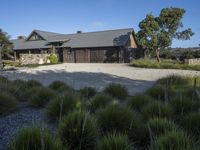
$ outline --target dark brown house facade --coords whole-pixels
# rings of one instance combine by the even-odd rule
[[[137,45],[135,39],[134,32],[132,28],[124,29],[92,32],[83,33],[80,31],[74,34],[62,34],[43,31],[37,30],[33,30],[28,37],[21,36],[16,39],[11,41],[14,46],[13,51],[14,49],[15,59],[19,61],[23,54],[32,54],[30,55],[39,54],[56,54],[58,57],[60,62],[69,63],[126,63],[130,61],[130,59],[134,58],[139,57],[144,54],[137,48]]]

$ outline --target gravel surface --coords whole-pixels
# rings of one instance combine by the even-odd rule
[[[17,132],[24,127],[30,127],[33,125],[42,125],[47,127],[51,130],[55,130],[55,126],[51,124],[47,124],[45,120],[44,113],[45,110],[43,109],[35,109],[28,107],[25,106],[27,105],[23,105],[23,107],[20,103],[20,105],[17,112],[16,112],[4,117],[0,117],[0,150],[5,150],[6,146],[12,139]]]
[[[105,64],[98,63],[94,64],[88,63],[81,63],[77,64],[73,63],[63,63],[63,64],[44,66],[33,68],[20,68],[15,71],[8,71],[0,72],[0,75],[3,75],[13,80],[16,79],[22,79],[26,80],[35,79],[41,81],[45,86],[56,80],[64,81],[65,82],[76,89],[79,89],[85,86],[89,86],[94,87],[98,90],[101,90],[110,83],[118,83],[123,85],[127,87],[130,95],[134,95],[136,93],[141,92],[150,87],[155,83],[155,81],[163,77],[174,74],[182,75],[186,76],[189,75],[191,76],[200,75],[200,71],[181,70],[167,69],[152,69],[138,68],[132,67],[127,64]]]

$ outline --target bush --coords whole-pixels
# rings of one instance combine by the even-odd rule
[[[103,108],[107,106],[106,105],[113,101],[114,100],[111,96],[103,94],[99,94],[101,95],[97,95],[90,101],[89,108],[90,112],[94,113],[98,110]]]
[[[40,87],[40,89],[38,86],[36,93],[33,93],[35,94],[31,96],[29,100],[29,104],[34,107],[42,107],[46,105],[55,95],[56,93],[52,90],[48,88],[44,87]]]
[[[55,54],[52,54],[46,58],[50,60],[50,63],[55,64],[59,63],[58,62],[58,56]]]
[[[194,111],[198,111],[199,107],[199,105],[198,101],[192,101],[190,98],[186,97],[174,97],[171,101],[170,99],[170,103],[171,107],[173,110],[176,116],[177,115],[183,115]]]
[[[100,111],[97,115],[98,123],[100,127],[100,128],[103,133],[116,131],[117,132],[124,133],[128,133],[132,128],[137,127],[138,127],[139,122],[138,119],[130,109],[126,108],[116,104],[113,104],[106,107],[106,108]]]
[[[126,87],[119,84],[112,84],[108,85],[105,89],[104,92],[112,96],[121,100],[125,99],[128,95],[128,91],[127,91]]]
[[[88,98],[90,98],[96,95],[97,92],[95,88],[89,87],[85,87],[81,89],[80,88],[80,93],[83,97]]]
[[[81,108],[81,102],[79,96],[78,96],[74,93],[69,93],[67,94],[63,94],[59,95],[51,100],[48,105],[47,108],[47,116],[49,120],[54,121],[56,120],[57,121],[62,118],[62,116],[66,115],[69,112],[75,110],[73,109],[77,109],[80,110]]]
[[[33,80],[28,80],[26,84],[26,87],[29,88],[37,87],[41,87],[42,85],[39,81]]]
[[[155,85],[157,86],[154,86],[148,89],[146,92],[148,95],[157,100],[160,100],[165,101],[166,99],[167,89],[162,86],[161,86]]]
[[[178,126],[173,122],[168,120],[165,118],[153,118],[155,119],[150,119],[148,122],[148,123],[150,130],[151,136],[154,138],[159,136],[167,132],[175,130],[178,130]]]
[[[134,110],[139,111],[137,112],[141,112],[142,108],[149,103],[153,101],[153,100],[150,96],[143,94],[138,94],[130,98],[128,102],[128,106],[129,106]]]
[[[72,90],[71,87],[68,86],[68,85],[61,81],[55,81],[49,85],[49,88],[53,90],[55,90],[59,92],[63,92]]]
[[[129,140],[127,135],[122,134],[110,133],[112,134],[108,134],[108,135],[103,137],[103,138],[99,143],[97,147],[97,150],[133,150],[133,148],[129,141]]]
[[[67,145],[69,146],[69,150],[81,149],[82,150],[94,150],[96,145],[97,133],[98,133],[97,129],[96,122],[93,117],[90,116],[87,112],[75,111],[68,113],[68,114],[63,120],[60,124],[58,129],[61,140],[63,144],[63,145]]]
[[[161,136],[156,139],[153,144],[151,148],[153,150],[194,150],[194,146],[193,143],[189,137],[183,132],[179,131],[173,131],[175,130],[168,132]]]
[[[5,77],[1,76],[0,77],[0,86],[1,84],[10,83],[10,81]]]
[[[9,114],[9,113],[13,112],[16,108],[16,99],[12,96],[8,95],[7,93],[1,92],[0,95],[0,116]]]
[[[9,146],[8,150],[60,150],[62,149],[61,146],[60,142],[56,139],[52,138],[52,137],[48,132],[46,129],[42,129],[37,127],[33,127],[29,128],[25,128],[20,131]]]
[[[200,113],[198,112],[194,113],[192,113],[185,116],[183,118],[181,121],[181,125],[187,132],[189,134],[197,140],[199,140],[200,134]]]
[[[169,106],[169,105],[159,102],[155,102],[157,101],[150,103],[147,105],[143,107],[142,112],[143,115],[145,119],[149,119],[157,117],[160,118],[169,118],[173,115],[173,111]]]

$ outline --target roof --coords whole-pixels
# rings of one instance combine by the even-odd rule
[[[105,31],[89,32],[84,33],[68,34],[62,34],[37,30],[33,30],[32,33],[35,32],[44,38],[46,40],[36,41],[26,41],[26,39],[22,39],[12,40],[10,41],[13,42],[14,48],[14,50],[33,49],[44,48],[48,48],[52,46],[47,46],[48,43],[58,42],[61,41],[65,41],[62,47],[78,48],[101,47],[123,46],[126,44],[133,30],[132,28],[128,28],[126,29],[109,30]],[[27,39],[32,35],[30,34],[28,38]]]

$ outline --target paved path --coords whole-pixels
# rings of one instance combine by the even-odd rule
[[[181,70],[163,69],[151,69],[137,68],[131,67],[126,64],[91,64],[87,63],[79,64],[64,63],[64,64],[36,67],[38,68],[21,68],[15,71],[9,71],[1,72],[0,75],[2,74],[12,80],[17,79],[22,79],[26,80],[33,79],[39,80],[41,82],[45,85],[47,85],[56,80],[63,81],[77,89],[81,88],[85,86],[89,86],[97,88],[98,90],[102,90],[104,87],[110,83],[118,83],[124,85],[128,88],[130,94],[133,95],[138,92],[144,91],[146,89],[150,87],[154,84],[157,79],[173,74],[175,74],[187,76],[187,75],[194,76],[200,76],[200,72],[196,71]]]

